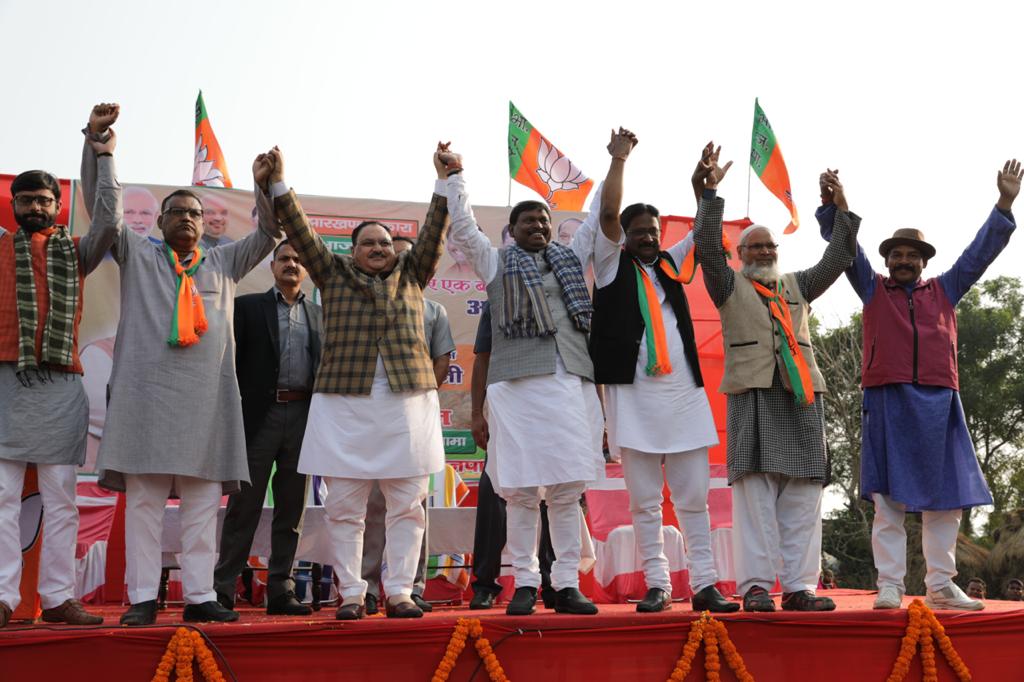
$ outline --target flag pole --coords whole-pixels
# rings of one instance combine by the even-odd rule
[[[511,193],[512,179],[510,175],[508,182],[508,190],[507,207],[511,207]]]
[[[746,212],[746,216],[749,220],[750,206],[751,180],[751,166],[748,162],[748,178],[747,191]]]

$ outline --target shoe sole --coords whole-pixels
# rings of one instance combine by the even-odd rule
[[[638,613],[656,613],[671,610],[672,606],[670,603],[659,608],[655,608],[645,607],[643,608],[639,605],[637,606],[636,611]]]
[[[934,610],[968,611],[969,612],[984,610],[984,604],[981,604],[980,607],[968,606],[943,605],[925,600],[925,605]]]

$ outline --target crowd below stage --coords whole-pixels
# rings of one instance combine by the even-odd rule
[[[285,156],[276,146],[253,161],[257,230],[237,241],[207,238],[212,208],[190,189],[175,190],[159,204],[159,241],[125,228],[124,199],[114,163],[118,104],[98,104],[83,132],[82,184],[93,225],[81,238],[54,222],[62,204],[60,184],[44,170],[20,173],[10,185],[17,228],[0,234],[0,628],[18,605],[21,565],[18,520],[26,465],[37,467],[46,525],[38,588],[45,623],[101,624],[74,596],[76,466],[84,461],[89,409],[77,342],[87,276],[109,253],[120,269],[121,306],[98,469],[101,487],[126,493],[126,579],[130,604],[119,623],[143,626],[156,621],[163,509],[169,496],[181,498],[184,621],[234,621],[235,583],[246,561],[268,484],[275,494],[267,613],[302,616],[311,610],[297,599],[291,577],[309,474],[320,476],[340,601],[335,618],[356,621],[382,606],[390,618],[422,617],[423,544],[428,477],[444,467],[438,395],[453,344],[444,309],[423,299],[447,241],[485,286],[489,305],[477,335],[472,414],[474,435],[488,452],[477,518],[474,610],[494,606],[502,546],[511,554],[515,590],[505,612],[527,617],[540,598],[558,613],[593,614],[599,610],[579,589],[582,496],[603,471],[602,434],[620,455],[647,592],[636,611],[657,612],[672,608],[671,585],[662,539],[662,490],[666,481],[686,543],[693,609],[716,612],[831,611],[835,602],[820,593],[822,492],[829,479],[823,395],[827,388],[808,333],[811,304],[844,274],[864,304],[862,494],[875,505],[872,545],[878,576],[877,610],[901,608],[906,570],[905,512],[921,512],[928,606],[941,609],[982,610],[985,584],[973,579],[967,594],[954,583],[956,541],[962,509],[993,503],[968,435],[958,389],[955,306],[1007,244],[1016,224],[1011,210],[1024,173],[1015,159],[997,171],[997,200],[978,233],[949,270],[931,279],[922,275],[935,250],[919,229],[899,229],[877,247],[886,271],[876,272],[857,238],[860,223],[836,170],[820,175],[822,256],[802,270],[779,272],[776,234],[756,223],[743,231],[735,250],[742,268],[732,270],[721,232],[725,201],[718,191],[730,168],[712,142],[701,151],[692,179],[697,209],[692,235],[663,250],[658,209],[642,202],[623,207],[625,167],[639,138],[622,127],[610,134],[608,174],[568,244],[553,238],[550,208],[540,201],[519,202],[509,213],[510,242],[495,246],[476,225],[462,156],[440,142],[431,159],[436,176],[424,225],[415,242],[394,236],[383,222],[366,221],[353,230],[351,255],[337,255],[319,238],[285,176]],[[720,593],[710,542],[708,449],[719,443],[705,389],[727,394],[727,476],[733,490],[733,551],[739,601]],[[705,388],[683,283],[694,260],[721,318],[725,365],[721,385]],[[235,298],[238,281],[270,255],[275,284],[268,292]],[[300,286],[307,275],[322,293],[322,307],[305,298]],[[218,548],[217,511],[223,493],[231,495]],[[783,589],[780,605],[770,593],[777,581]],[[1007,587],[1019,599],[1021,581]]]

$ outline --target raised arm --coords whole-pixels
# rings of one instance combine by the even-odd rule
[[[92,201],[90,205],[91,224],[88,232],[80,241],[78,250],[80,265],[85,274],[92,272],[102,261],[105,255],[109,252],[123,230],[123,205],[122,190],[117,178],[113,155],[117,140],[112,126],[119,116],[119,105],[115,103],[101,103],[93,107],[85,136],[82,160],[83,175],[87,167],[90,176]]]
[[[449,168],[441,157],[441,151],[447,152],[447,145],[439,143],[432,157],[437,176],[434,190],[425,220],[424,227],[411,250],[407,262],[414,273],[421,288],[425,288],[434,276],[441,258],[448,215],[448,202],[445,193],[445,186],[448,173],[461,171],[461,158],[458,159],[458,165]],[[454,154],[450,160],[455,164]]]
[[[997,174],[997,188],[999,192],[999,199],[987,220],[974,239],[949,270],[938,277],[951,304],[956,305],[963,296],[981,277],[987,268],[1007,245],[1016,226],[1012,211],[1012,205],[1020,190],[1024,170],[1021,163],[1013,159],[1005,162],[1004,167]]]
[[[253,170],[257,193],[268,195],[273,202],[275,218],[282,226],[290,244],[294,247],[301,262],[306,269],[315,285],[321,288],[334,272],[336,267],[334,255],[320,237],[312,228],[304,211],[295,194],[284,181],[284,164],[282,152],[276,146],[267,153],[258,155],[253,165]]]
[[[819,186],[823,203],[815,215],[818,221],[821,235],[826,241],[830,241],[833,233],[836,216],[839,209],[836,198],[840,199],[844,211],[849,211],[842,185],[838,179],[838,170],[827,170],[819,176]],[[858,240],[855,248],[856,252],[853,262],[845,271],[847,278],[862,302],[866,305],[874,294],[876,283],[876,274]]]
[[[735,285],[735,273],[727,263],[726,255],[722,242],[724,200],[716,195],[718,186],[732,165],[731,160],[723,167],[719,166],[720,147],[716,148],[710,141],[703,150],[699,166],[700,173],[694,173],[695,183],[698,179],[701,184],[701,194],[693,230],[697,259],[701,266],[706,287],[712,300],[717,307],[722,306],[732,293]]]
[[[479,228],[471,207],[463,173],[462,156],[446,151],[441,159],[445,166],[454,169],[448,174],[446,187],[451,223],[448,239],[465,254],[480,279],[488,283],[496,276],[498,262],[497,250]]]
[[[853,264],[857,251],[856,237],[861,218],[849,211],[845,190],[836,173],[830,171],[826,176],[823,191],[827,191],[835,207],[831,237],[821,260],[810,268],[794,273],[803,296],[809,302],[813,301],[827,290],[845,270]]]
[[[272,200],[264,188],[267,184],[268,176],[272,181],[274,173],[265,155],[258,155],[253,165],[254,183],[254,198],[257,211],[257,229],[242,239],[216,248],[208,252],[210,258],[224,263],[224,271],[237,282],[244,277],[271,253],[284,234],[274,213]],[[283,180],[283,162],[278,151],[281,168],[278,178],[282,186],[282,191],[286,190]]]
[[[600,216],[600,224],[603,235],[611,242],[617,243],[621,242],[622,230],[619,220],[623,193],[623,183],[625,163],[630,153],[638,142],[636,136],[630,131],[620,127],[617,132],[613,130],[607,148],[611,158],[609,169],[602,190]]]
[[[582,267],[586,272],[591,260],[595,258],[595,242],[599,229],[599,217],[603,182],[596,190],[591,193],[591,201],[586,215],[582,223],[573,235],[570,246],[580,261]]]

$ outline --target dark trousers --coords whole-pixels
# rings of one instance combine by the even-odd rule
[[[506,503],[495,491],[487,474],[483,473],[479,481],[476,522],[474,536],[473,561],[473,573],[474,579],[472,585],[474,592],[487,591],[497,595],[502,589],[497,580],[501,570],[501,554],[506,542]],[[541,511],[541,532],[538,553],[542,585],[542,589],[551,587],[550,576],[551,566],[555,558],[550,537],[546,506],[542,500],[540,507]]]
[[[378,483],[374,482],[368,499],[363,541],[363,552],[361,568],[361,578],[367,582],[367,593],[379,599],[381,595],[380,585],[384,551],[386,543],[386,501]],[[419,552],[419,558],[412,593],[422,597],[425,587],[425,576],[428,558],[426,551],[428,527],[426,514],[424,518],[425,528]],[[426,513],[426,499],[422,505]]]
[[[229,498],[221,536],[219,557],[214,573],[214,591],[234,601],[236,582],[247,561],[263,507],[272,467],[276,463],[277,468],[272,483],[274,502],[271,538],[271,555],[268,563],[267,594],[269,601],[295,588],[291,577],[305,504],[307,477],[296,470],[308,413],[309,400],[271,404],[260,429],[247,445],[247,453],[251,484],[242,483],[242,490]]]

